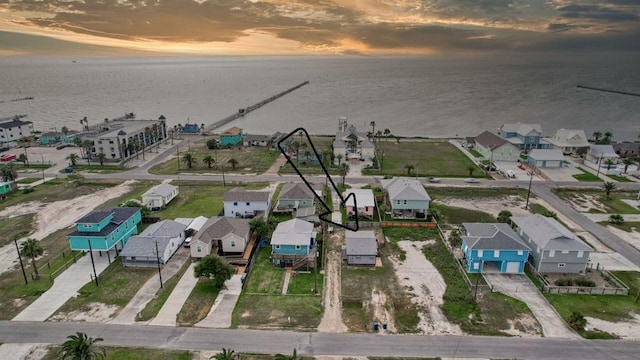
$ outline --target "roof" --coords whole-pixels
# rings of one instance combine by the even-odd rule
[[[536,160],[549,160],[553,161],[555,160],[564,161],[564,156],[561,149],[534,149],[529,152],[528,156]]]
[[[489,131],[485,131],[480,134],[474,138],[474,142],[482,145],[485,147],[492,149],[496,148],[508,142],[503,138]]]
[[[75,222],[78,223],[83,223],[87,224],[90,223],[95,224],[99,223],[108,217],[112,215],[113,211],[94,211],[84,216]]]
[[[340,138],[336,137],[333,143],[334,150],[336,148],[345,148],[346,146],[345,142]]]
[[[316,211],[315,207],[313,206],[309,206],[311,207],[305,207],[296,209],[295,216],[298,218],[302,217],[306,217],[315,215]]]
[[[192,229],[196,231],[200,231],[201,229],[207,221],[208,220],[206,217],[202,216],[198,216],[198,217],[194,219],[188,224],[187,229]]]
[[[163,254],[171,239],[170,237],[156,237],[139,235],[135,235],[129,238],[129,239],[121,251],[119,255],[125,257],[145,257],[156,258],[156,241],[159,254]]]
[[[419,180],[415,179],[401,178],[394,178],[390,180],[381,180],[381,183],[384,189],[387,190],[390,200],[429,200],[431,199]]]
[[[347,230],[345,231],[346,247],[346,255],[377,255],[377,243],[375,235],[373,231],[367,230],[361,230],[356,232]]]
[[[522,135],[530,134],[532,131],[542,134],[542,130],[540,124],[534,124],[522,123],[518,122],[516,123],[507,123],[502,125],[500,130],[504,132],[515,133]]]
[[[155,124],[159,126],[162,122],[158,120],[113,120],[108,123],[92,129],[90,132],[84,132],[78,135],[81,139],[87,139],[112,138],[122,134],[132,134],[140,132],[144,132],[145,128],[149,127],[150,129]]]
[[[30,121],[15,120],[11,120],[9,121],[0,123],[0,128],[9,129],[15,127],[27,125],[32,124],[32,122]]]
[[[172,220],[165,220],[155,223],[154,223],[149,226],[142,232],[138,235],[144,236],[157,237],[177,237],[186,229],[186,225],[180,223]]]
[[[515,224],[538,246],[544,250],[559,250],[582,251],[589,251],[593,249],[572,233],[555,219],[551,217],[547,217],[537,214],[528,216],[522,217],[511,217],[511,221]]]
[[[555,134],[552,137],[545,139],[549,142],[556,146],[563,147],[563,146],[576,147],[585,147],[589,146],[588,138],[586,136],[583,130],[577,129],[566,129],[562,128],[557,130]]]
[[[350,194],[354,194],[356,198],[355,201],[359,208],[366,207],[371,207],[375,206],[375,202],[373,192],[371,189],[348,189],[342,194],[346,199]],[[349,198],[346,202],[346,206],[354,206],[353,198]]]
[[[247,142],[258,141],[267,141],[271,139],[271,136],[267,135],[257,135],[243,134],[243,141]]]
[[[177,188],[178,187],[167,183],[163,183],[153,187],[144,193],[142,196],[150,196],[155,195],[165,197],[171,195]]]
[[[531,250],[521,238],[518,234],[513,231],[509,225],[502,223],[463,223],[463,225],[469,235],[462,236],[462,238],[469,248],[481,250]]]
[[[248,238],[250,229],[249,220],[245,219],[241,219],[221,217],[213,217],[208,219],[200,229],[193,239],[194,241],[198,240],[206,242],[213,240],[219,240],[231,233],[242,238]]]
[[[619,156],[614,150],[612,145],[590,145],[590,149],[593,155],[597,157],[603,156],[601,157],[605,158],[618,158]]]
[[[273,245],[309,245],[313,234],[314,224],[300,219],[292,219],[278,224],[272,236],[271,243]]]
[[[226,136],[233,136],[238,134],[242,132],[243,129],[242,129],[238,127],[232,127],[225,130],[221,133],[221,135]]]
[[[224,196],[223,201],[261,201],[268,202],[271,194],[269,191],[248,191],[242,188],[233,188],[225,193]]]
[[[105,219],[109,214],[113,214],[113,217],[110,223],[99,232],[86,232],[75,230],[67,236],[79,236],[102,237],[112,232],[122,223],[141,210],[140,208],[134,207],[118,207],[116,208],[112,208],[105,211],[97,212],[93,212],[76,221],[76,223],[97,223]],[[93,219],[100,219],[96,221]]]
[[[284,185],[279,195],[279,199],[290,200],[309,199],[313,199],[315,196],[311,189],[305,185],[307,184],[301,183],[289,182]]]
[[[630,142],[627,141],[623,142],[619,142],[611,144],[613,148],[615,151],[626,152],[638,152],[640,149],[640,142]]]

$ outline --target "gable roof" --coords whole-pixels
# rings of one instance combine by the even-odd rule
[[[199,231],[204,225],[207,221],[208,220],[206,217],[202,216],[198,216],[198,217],[192,220],[188,225],[186,229],[192,229],[196,231]]]
[[[373,231],[369,230],[361,230],[356,232],[349,230],[345,231],[346,249],[346,255],[377,255],[377,243],[375,235]]]
[[[540,124],[534,124],[522,123],[519,122],[515,123],[507,123],[502,125],[500,129],[502,132],[516,133],[520,135],[526,135],[532,132],[537,132],[538,134],[542,134],[542,130]]]
[[[9,129],[15,127],[27,125],[32,124],[32,122],[30,121],[15,120],[11,120],[9,121],[0,123],[0,128]]]
[[[640,149],[640,142],[632,142],[626,141],[624,142],[619,142],[611,144],[613,149],[617,152],[619,151],[622,152],[638,152]]]
[[[224,194],[223,201],[227,202],[230,201],[255,201],[268,202],[270,194],[270,192],[266,191],[248,191],[242,188],[233,188]]]
[[[249,222],[247,219],[241,219],[222,217],[212,217],[203,225],[193,239],[194,241],[199,240],[205,242],[209,242],[212,240],[219,240],[231,233],[243,238],[248,238],[250,229]]]
[[[601,157],[605,158],[618,158],[619,156],[614,150],[612,145],[590,145],[590,149],[593,155],[597,157],[603,156]]]
[[[586,136],[583,130],[577,129],[566,129],[562,128],[557,130],[555,134],[551,138],[545,139],[549,142],[557,146],[562,146],[585,147],[589,146],[588,138]]]
[[[485,131],[480,134],[474,138],[474,142],[482,145],[488,148],[496,148],[508,142],[503,138],[489,131]]]
[[[289,182],[284,185],[279,195],[279,199],[291,200],[308,199],[313,199],[315,196],[311,190],[303,183]]]
[[[581,240],[556,220],[550,217],[546,217],[538,214],[521,217],[511,217],[511,221],[526,234],[538,246],[544,250],[559,250],[582,251],[591,251],[593,249]]]
[[[313,237],[313,230],[314,226],[312,223],[298,219],[292,219],[278,224],[272,236],[271,243],[273,245],[310,245],[311,238]]]
[[[461,237],[469,248],[481,250],[531,250],[521,238],[518,234],[513,231],[509,225],[502,223],[462,223],[468,235]]]
[[[143,257],[156,258],[156,241],[159,254],[163,254],[171,239],[170,237],[156,237],[139,235],[131,236],[121,251],[119,256],[128,257]]]
[[[113,213],[113,217],[109,223],[99,232],[92,232],[78,231],[77,229],[67,236],[78,236],[101,237],[108,235],[120,226],[124,222],[142,209],[135,207],[118,207],[116,208],[112,208],[105,211],[93,212],[79,219],[76,223],[98,223]]]
[[[140,236],[159,237],[177,237],[186,229],[186,225],[180,223],[172,220],[165,220],[152,224],[139,234]]]
[[[383,187],[388,193],[389,199],[394,200],[431,200],[431,199],[419,180],[415,179],[401,178],[394,178],[390,180],[380,180]]]
[[[144,193],[142,196],[151,196],[155,195],[165,197],[171,195],[177,188],[178,187],[167,183],[163,183],[153,187]]]
[[[242,132],[243,129],[242,129],[238,127],[232,127],[225,130],[220,134],[223,136],[233,136],[238,134]]]
[[[561,149],[534,149],[529,152],[528,156],[536,160],[550,160],[552,161],[557,160],[564,161],[564,156]]]
[[[375,206],[375,201],[372,189],[347,189],[342,195],[346,198],[353,193],[356,197],[355,201],[359,208],[366,207],[371,207]],[[354,206],[354,202],[352,197],[346,201],[346,206]]]

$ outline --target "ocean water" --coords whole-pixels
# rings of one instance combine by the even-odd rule
[[[155,119],[164,114],[169,125],[188,122],[209,124],[308,79],[309,84],[229,124],[244,128],[248,133],[261,134],[292,130],[300,125],[317,134],[333,134],[337,129],[339,116],[346,116],[350,123],[368,131],[371,120],[376,122],[376,129],[389,129],[395,135],[432,137],[471,136],[486,130],[495,130],[503,123],[518,121],[540,123],[546,136],[560,128],[582,128],[588,135],[597,130],[614,132],[614,140],[634,140],[640,132],[640,97],[601,92],[576,88],[577,84],[640,93],[640,54],[567,55],[523,54],[506,56],[456,57],[334,57],[114,58],[7,57],[0,59],[0,101],[34,96],[32,100],[0,103],[0,118],[26,113],[36,129],[46,131],[63,126],[80,130],[79,120],[86,116],[91,124],[133,112],[141,119]]]

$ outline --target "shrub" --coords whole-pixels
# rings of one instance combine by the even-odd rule
[[[571,328],[577,331],[583,331],[587,323],[587,321],[584,317],[580,312],[574,311],[570,316],[568,320],[568,323]]]
[[[31,187],[26,187],[28,188],[24,188],[22,192],[25,194],[31,193],[35,191],[35,189]]]
[[[579,286],[588,287],[595,287],[596,285],[596,283],[592,280],[588,279],[584,277],[580,277],[575,279],[574,280],[575,284]]]
[[[206,142],[206,144],[208,149],[217,149],[218,147],[218,140],[214,139],[211,139]]]

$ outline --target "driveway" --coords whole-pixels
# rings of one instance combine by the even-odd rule
[[[192,263],[183,275],[176,286],[155,318],[149,323],[150,325],[171,326],[176,326],[177,315],[180,311],[195,285],[197,284],[198,280],[194,275],[194,271],[195,263]]]
[[[568,338],[577,339],[581,338],[568,327],[560,316],[525,275],[517,274],[502,274],[494,273],[492,274],[483,274],[484,278],[494,290],[522,301],[526,303],[542,327],[544,337]]]
[[[233,311],[241,293],[242,289],[242,275],[233,275],[230,279],[225,282],[225,288],[221,291],[219,293],[210,311],[206,318],[195,324],[196,327],[217,328],[229,328],[231,325]]]

